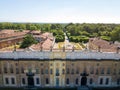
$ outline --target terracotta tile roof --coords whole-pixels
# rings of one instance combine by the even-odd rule
[[[4,30],[0,31],[0,39],[2,39],[18,36],[16,37],[27,34],[29,31],[27,30],[22,31],[24,32],[20,32],[13,30]]]
[[[36,38],[42,38],[42,49],[45,50],[50,50],[51,47],[53,43],[54,39],[54,38],[51,33],[45,32],[47,33],[44,33],[40,35],[32,35]],[[40,45],[41,41],[40,40],[40,43],[36,44],[35,44],[29,47],[33,50],[40,50],[41,44]]]
[[[90,38],[89,41],[89,45],[90,49],[96,50],[96,48],[97,50],[99,46],[100,48],[103,52],[116,52],[116,50],[118,46],[113,43],[103,40],[99,38]]]
[[[44,41],[43,41],[42,45],[42,49],[45,50],[50,50],[51,46],[52,46],[53,40],[52,40],[48,38]],[[32,45],[33,46],[30,46],[31,49],[36,50],[40,50],[41,44],[40,45],[41,41],[40,43]]]

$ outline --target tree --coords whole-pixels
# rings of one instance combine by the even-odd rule
[[[30,26],[30,30],[37,30],[37,27],[35,26]]]
[[[22,43],[21,44],[20,48],[25,48],[31,46],[33,44],[37,44],[37,42],[34,37],[30,34],[29,34],[25,36]]]
[[[111,39],[114,41],[120,41],[120,27],[116,27],[111,33]]]

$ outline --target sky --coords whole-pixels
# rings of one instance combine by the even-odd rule
[[[48,23],[120,23],[120,0],[0,0],[0,22],[31,22]]]

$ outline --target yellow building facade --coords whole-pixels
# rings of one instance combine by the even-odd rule
[[[104,86],[108,87],[113,86],[113,87],[118,86],[120,85],[120,54],[118,53],[110,53],[90,52],[47,52],[25,51],[18,51],[14,52],[4,52],[0,53],[0,86],[10,86],[21,87],[25,86],[32,85],[40,87],[72,87],[84,85],[93,86]],[[28,77],[28,75],[32,75],[33,73],[33,76]]]

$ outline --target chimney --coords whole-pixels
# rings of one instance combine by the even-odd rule
[[[101,50],[101,46],[98,46],[98,52],[102,51]]]

